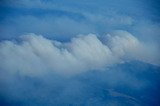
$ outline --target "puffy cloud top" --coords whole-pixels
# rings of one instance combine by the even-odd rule
[[[160,60],[158,57],[158,49],[144,43],[140,41],[129,33],[125,31],[119,30],[121,31],[115,31],[110,33],[106,35],[102,41],[94,34],[82,35],[71,39],[71,42],[59,42],[54,40],[50,40],[40,35],[30,34],[25,35],[20,37],[20,42],[16,41],[2,41],[0,44],[0,69],[12,72],[18,72],[25,75],[33,76],[42,75],[48,72],[48,71],[60,74],[61,75],[69,76],[77,74],[88,70],[92,70],[96,69],[103,70],[105,67],[119,63],[132,60],[137,60],[153,64],[158,65],[160,64]]]

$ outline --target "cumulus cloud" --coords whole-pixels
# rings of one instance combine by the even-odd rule
[[[60,42],[53,40],[47,39],[40,35],[30,34],[25,35],[20,37],[19,41],[2,41],[0,44],[0,59],[2,60],[0,63],[0,69],[13,72],[17,72],[21,74],[32,76],[37,75],[42,75],[48,72],[59,73],[57,74],[68,76],[73,75],[84,72],[88,70],[92,70],[97,69],[102,70],[108,66],[119,63],[132,60],[137,60],[153,64],[159,65],[160,61],[157,48],[153,48],[152,46],[149,46],[140,41],[129,33],[125,31],[115,31],[106,35],[102,41],[94,34],[82,35],[77,36],[79,37],[72,38],[70,42]]]
[[[140,41],[129,33],[125,31],[119,31],[121,30],[112,32],[106,36],[106,42],[109,47],[110,47],[111,51],[119,57],[126,60],[128,59],[130,60],[134,59],[146,62],[157,65],[159,65],[160,61],[158,53],[159,52],[159,48],[158,48],[155,43],[155,45],[151,43],[151,44],[141,41]]]
[[[160,76],[159,72],[160,60],[159,52],[160,52],[159,43],[160,39],[159,34],[159,16],[153,8],[158,9],[156,6],[152,7],[154,3],[149,1],[146,2],[137,0],[132,1],[130,0],[83,0],[79,1],[71,0],[15,0],[0,0],[0,87],[0,105],[15,105],[28,106],[37,105],[41,106],[60,105],[90,105],[94,106],[113,105],[155,105],[159,104],[159,86]],[[30,34],[22,35],[29,32]]]

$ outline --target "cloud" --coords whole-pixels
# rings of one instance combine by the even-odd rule
[[[153,3],[149,1],[146,2],[137,0],[132,1],[130,0],[83,0],[79,1],[71,0],[15,0],[0,0],[0,87],[0,104],[5,105],[50,105],[96,105],[100,106],[107,105],[149,105],[155,105],[159,104],[159,83],[160,79],[159,72],[159,67],[154,66],[156,65],[160,66],[160,58],[159,54],[160,50],[159,41],[160,41],[159,32],[159,14],[157,14],[158,7],[153,7]],[[158,5],[159,3],[154,2]]]
[[[159,67],[154,66],[156,65],[160,66],[160,58],[159,54],[160,50],[159,41],[160,41],[159,32],[159,9],[155,6],[160,3],[156,2],[139,0],[130,1],[132,0],[82,0],[80,1],[70,0],[11,0],[0,0],[0,87],[0,105],[19,105],[23,106],[38,105],[40,106],[45,105],[91,105],[95,106],[112,105],[155,105],[159,104],[159,80],[160,82]]]
[[[94,69],[102,70],[106,67],[112,65],[127,61],[133,60],[137,60],[142,61],[153,64],[159,65],[160,61],[158,55],[157,49],[150,46],[146,45],[142,42],[141,42],[129,33],[125,31],[115,31],[106,35],[104,40],[102,41],[93,34],[83,35],[79,35],[78,37],[72,38],[70,42],[59,42],[54,40],[50,40],[40,35],[31,34],[25,35],[20,37],[19,41],[2,41],[0,44],[0,57],[2,61],[0,63],[0,68],[3,70],[10,71],[14,73],[17,72],[21,74],[32,76],[42,75],[49,72],[57,73],[61,75],[69,76],[84,72],[88,70],[96,70]]]
[[[156,44],[151,43],[147,43],[142,41],[140,41],[132,35],[126,31],[119,30],[117,31],[112,32],[106,36],[106,40],[107,44],[113,53],[114,54],[119,57],[123,59],[124,60],[130,60],[134,59],[149,63],[157,65],[159,65],[160,61],[159,54],[158,55],[159,49],[156,45],[158,44],[154,43]]]

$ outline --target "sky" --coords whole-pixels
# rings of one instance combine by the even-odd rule
[[[131,105],[121,101],[109,97],[118,97],[129,98],[133,105],[153,105],[154,103],[160,105],[158,100],[160,92],[158,92],[159,83],[160,55],[159,57],[160,47],[159,43],[160,41],[160,0],[86,0],[7,0],[0,0],[0,82],[0,103],[5,106],[20,105],[24,106],[29,105],[33,106],[40,105],[82,105],[107,105],[112,106]],[[137,96],[131,94],[133,93],[127,91],[128,89],[133,90]],[[143,98],[137,98],[138,92],[143,91],[140,95]],[[107,89],[108,93],[104,96],[103,94],[105,93],[103,89]],[[157,95],[153,93],[151,89],[157,90]],[[119,90],[123,87],[126,88],[126,91]],[[152,73],[153,76],[148,77],[148,73]],[[142,96],[148,96],[150,100],[147,104],[148,98]],[[144,73],[144,76],[140,77],[138,76]],[[150,97],[155,95],[155,98]]]

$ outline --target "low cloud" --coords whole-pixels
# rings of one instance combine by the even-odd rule
[[[70,76],[90,70],[102,70],[108,66],[109,66],[123,62],[134,60],[137,60],[145,62],[156,65],[160,65],[160,60],[158,54],[158,49],[153,47],[154,46],[147,45],[140,41],[129,33],[125,31],[119,30],[121,31],[115,31],[108,34],[101,40],[95,34],[81,35],[77,36],[79,37],[72,38],[70,42],[61,42],[45,38],[41,35],[29,34],[21,36],[18,41],[2,41],[0,44],[0,57],[2,61],[0,63],[0,69],[11,72],[16,73],[32,76],[42,75],[46,73],[51,72],[56,73],[61,75]]]
[[[158,5],[158,2],[153,3],[149,1],[146,2],[137,0],[132,1],[130,0],[83,0],[79,1],[71,0],[20,0],[0,0],[0,54],[0,105],[7,105],[34,106],[73,105],[109,106],[118,105],[122,105],[126,106],[131,105],[149,105],[151,106],[159,104],[160,92],[159,93],[160,71],[160,57],[159,55],[160,51],[159,40],[160,42],[159,31],[159,15],[154,4]]]
[[[118,30],[119,31],[114,31],[107,35],[105,43],[108,45],[114,55],[119,57],[120,58],[125,61],[130,60],[137,60],[145,62],[156,65],[159,65],[160,61],[159,54],[159,49],[156,43],[152,43],[146,42],[148,43],[139,40],[131,34],[126,31]]]

